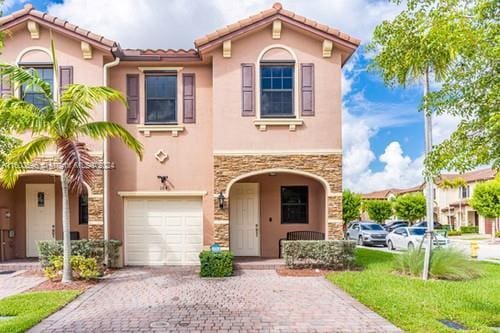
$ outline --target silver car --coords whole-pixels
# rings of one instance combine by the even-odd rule
[[[386,246],[386,239],[388,232],[379,224],[372,222],[359,221],[361,222],[354,222],[350,224],[346,232],[346,238],[352,240],[356,240],[359,245],[381,245]]]

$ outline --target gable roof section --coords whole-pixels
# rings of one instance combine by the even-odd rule
[[[467,183],[485,180],[495,179],[496,171],[491,168],[487,168],[489,169],[484,169],[472,171],[461,174],[442,174],[439,178],[439,183],[443,180],[453,180],[458,178],[462,178]]]
[[[113,51],[119,47],[118,43],[102,36],[91,32],[69,23],[69,22],[36,10],[35,10],[31,4],[26,4],[23,9],[0,18],[0,29],[3,30],[10,28],[16,25],[30,20],[57,31],[71,36],[89,43],[97,48],[107,51]]]
[[[295,13],[284,9],[280,3],[275,3],[272,8],[262,11],[257,14],[229,25],[214,32],[206,35],[195,40],[195,46],[201,51],[219,44],[228,39],[230,39],[248,32],[264,25],[268,24],[277,19],[318,35],[323,38],[331,40],[335,43],[345,48],[349,51],[349,55],[344,61],[344,63],[360,44],[360,40],[338,30],[296,14]]]

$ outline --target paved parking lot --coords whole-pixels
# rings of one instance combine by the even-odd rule
[[[273,270],[251,270],[239,271],[235,277],[220,279],[200,279],[192,269],[180,268],[127,268],[115,273],[106,281],[95,286],[75,301],[34,328],[32,332],[234,332],[400,332],[397,328],[381,317],[367,308],[321,277],[281,277]]]

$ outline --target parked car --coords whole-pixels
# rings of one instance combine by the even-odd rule
[[[394,220],[396,221],[391,221],[385,224],[384,227],[387,232],[390,232],[400,227],[406,227],[408,226],[408,222],[403,220]]]
[[[427,225],[427,221],[423,221],[418,223],[417,223],[412,226],[412,227],[416,227],[427,228],[428,224]],[[444,229],[443,225],[437,222],[434,222],[434,229]]]
[[[419,247],[423,240],[427,228],[417,227],[401,227],[396,229],[387,235],[387,245],[389,250],[395,250],[399,249],[408,250],[412,250]],[[436,234],[436,238],[433,242],[434,246],[444,247],[448,246],[448,239],[443,236],[439,234]],[[425,242],[421,247],[425,248]]]
[[[359,245],[381,245],[386,246],[386,241],[387,231],[380,225],[376,223],[369,221],[361,221],[359,222],[355,222],[350,224],[347,230],[346,235],[346,239],[356,240]]]

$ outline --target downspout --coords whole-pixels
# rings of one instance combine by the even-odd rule
[[[103,145],[103,163],[105,167],[103,171],[104,183],[103,195],[104,223],[103,230],[104,228],[104,241],[109,240],[109,217],[108,210],[109,199],[108,201],[109,193],[109,178],[107,166],[108,162],[108,139],[105,137]],[[116,57],[114,61],[107,63],[103,66],[103,86],[108,87],[108,69],[117,66],[120,62],[120,58]],[[103,117],[103,121],[108,121],[108,102],[104,103]],[[107,264],[107,250],[105,256],[105,261]]]

